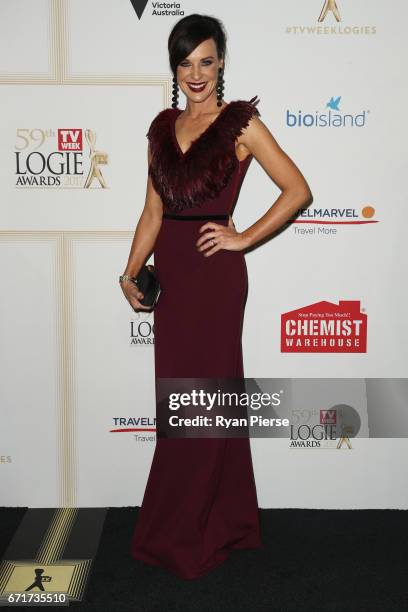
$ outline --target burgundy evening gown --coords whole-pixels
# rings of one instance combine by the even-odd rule
[[[240,162],[235,155],[235,140],[254,114],[258,115],[256,96],[249,101],[235,100],[225,106],[206,130],[183,153],[175,136],[175,120],[182,111],[178,108],[168,108],[155,115],[147,134],[153,155],[149,170],[153,185],[163,200],[164,214],[154,251],[154,260],[162,291],[154,311],[155,341],[155,376],[161,378],[240,378],[244,377],[241,338],[244,310],[248,284],[246,263],[243,252],[222,249],[206,258],[196,247],[200,227],[209,220],[226,226],[252,156]],[[225,561],[231,549],[261,548],[257,497],[249,438],[157,438],[151,469],[131,542],[131,557],[164,568],[183,579],[196,579]]]

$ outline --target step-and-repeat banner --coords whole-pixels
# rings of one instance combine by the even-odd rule
[[[220,17],[228,33],[224,100],[259,98],[260,118],[307,178],[314,201],[272,238],[245,253],[250,283],[243,330],[244,368],[257,388],[289,389],[294,415],[307,429],[294,429],[289,437],[252,437],[251,444],[260,507],[361,508],[408,508],[406,470],[407,442],[403,431],[383,425],[406,411],[408,360],[405,215],[406,211],[407,132],[403,115],[407,100],[406,42],[407,6],[402,0],[393,3],[338,0],[224,2],[184,0],[178,3],[129,0],[2,0],[0,7],[0,57],[1,341],[0,506],[140,506],[155,444],[154,313],[134,313],[122,293],[117,279],[125,267],[136,225],[144,205],[147,173],[147,128],[158,111],[171,105],[172,75],[168,64],[167,43],[169,32],[179,18],[195,12]],[[233,213],[236,229],[243,230],[263,215],[281,193],[278,188],[254,158]],[[338,407],[359,411],[361,436],[352,437],[344,444],[326,444],[311,424],[329,423]],[[314,394],[321,379],[333,380],[330,392]],[[375,435],[367,435],[371,407],[376,419]]]

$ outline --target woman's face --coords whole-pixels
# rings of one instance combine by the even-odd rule
[[[193,50],[185,59],[181,61],[177,68],[177,80],[181,89],[188,99],[194,102],[202,102],[209,97],[216,88],[218,75],[218,68],[223,66],[223,60],[218,60],[217,51],[215,42],[212,38],[204,41]]]

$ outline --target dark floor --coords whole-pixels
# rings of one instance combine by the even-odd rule
[[[84,602],[69,605],[78,610],[153,612],[255,612],[292,611],[301,612],[309,610],[329,612],[379,612],[408,611],[408,510],[310,510],[294,509],[260,510],[263,550],[234,551],[226,562],[199,580],[183,581],[162,570],[132,559],[129,554],[129,544],[137,514],[137,508],[109,508]],[[1,508],[0,513],[0,555],[2,556],[26,509],[22,508]]]

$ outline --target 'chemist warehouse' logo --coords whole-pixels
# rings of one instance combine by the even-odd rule
[[[295,110],[297,111],[286,110],[286,127],[312,128],[362,128],[366,126],[367,121],[367,117],[371,110],[364,110],[357,113],[343,112],[340,106],[341,96],[330,98],[325,107],[328,111],[321,112],[318,110],[313,111]]]
[[[101,167],[108,164],[108,154],[96,148],[96,133],[90,129],[74,128],[40,129],[42,128],[24,129],[20,128],[16,131],[15,160],[16,188],[61,188],[68,189],[95,188],[108,188]]]
[[[301,352],[324,353],[328,352],[339,353],[365,353],[367,344],[367,314],[360,312],[360,301],[352,301],[340,300],[338,305],[326,301],[322,301],[285,313],[281,315],[281,352]]]

